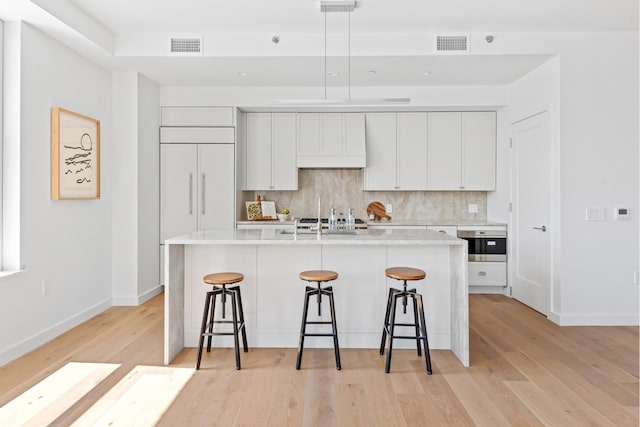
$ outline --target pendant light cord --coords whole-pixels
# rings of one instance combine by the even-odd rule
[[[324,49],[324,98],[326,101],[327,97],[327,13],[325,10],[324,15]]]

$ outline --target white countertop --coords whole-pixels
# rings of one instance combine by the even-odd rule
[[[418,219],[405,220],[401,219],[395,219],[390,221],[383,220],[377,221],[366,220],[367,224],[371,226],[381,225],[386,226],[499,226],[506,227],[506,223],[496,222],[483,220],[473,221],[446,221],[440,220]],[[237,221],[236,224],[245,225],[253,225],[257,226],[264,225],[276,225],[278,224],[291,226],[295,224],[294,220],[286,221],[273,220],[269,221]]]
[[[419,244],[448,246],[455,245],[465,245],[467,241],[433,231],[421,230],[358,230],[357,235],[347,234],[323,234],[318,237],[316,233],[308,234],[281,234],[281,229],[250,230],[242,229],[218,230],[201,231],[166,239],[165,244],[194,244],[199,245],[242,244],[260,245],[265,244],[309,244],[332,245],[336,244],[345,245],[361,244],[370,245],[396,245]]]

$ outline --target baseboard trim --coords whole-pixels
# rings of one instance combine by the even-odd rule
[[[64,333],[76,326],[93,317],[111,307],[111,297],[85,310],[42,331],[0,352],[0,367],[20,357]]]
[[[638,313],[614,314],[571,314],[567,315],[553,313],[549,315],[549,319],[561,326],[640,326],[640,317]]]
[[[155,296],[164,291],[164,286],[159,285],[142,294],[137,296],[127,297],[113,297],[113,306],[138,306],[144,303]]]

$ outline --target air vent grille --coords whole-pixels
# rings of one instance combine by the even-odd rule
[[[170,40],[170,51],[172,54],[185,55],[201,55],[202,51],[202,37],[172,37]]]
[[[436,35],[435,40],[436,44],[435,49],[436,53],[452,53],[469,52],[469,37],[466,35]]]

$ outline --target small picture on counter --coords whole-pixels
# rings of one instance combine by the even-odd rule
[[[249,221],[254,220],[257,218],[262,217],[262,207],[261,202],[252,201],[250,202],[246,202],[247,218]]]
[[[271,201],[251,201],[246,203],[247,219],[251,221],[270,220],[275,220],[276,218],[275,202]]]

